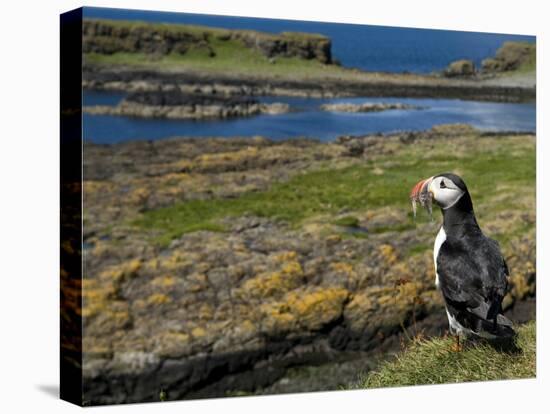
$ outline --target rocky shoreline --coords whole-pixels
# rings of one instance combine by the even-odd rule
[[[83,77],[83,88],[90,90],[105,90],[131,92],[138,91],[157,90],[166,85],[174,85],[183,90],[193,91],[197,93],[207,93],[214,91],[219,94],[249,96],[341,97],[366,96],[378,97],[457,98],[484,101],[517,102],[527,102],[536,100],[536,91],[535,87],[515,86],[513,82],[505,82],[501,85],[493,79],[490,83],[485,80],[445,78],[431,75],[384,74],[370,73],[351,73],[349,79],[328,77],[320,79],[264,78],[260,75],[256,77],[225,74],[196,73],[191,71],[157,70],[121,66],[117,67],[106,67],[90,64],[84,66]]]
[[[428,131],[381,135],[345,137],[329,144],[305,139],[276,142],[262,138],[204,139],[179,138],[108,145],[85,144],[84,182],[86,267],[83,303],[83,352],[84,392],[87,405],[159,400],[161,390],[168,400],[338,388],[343,382],[373,368],[378,360],[399,349],[407,335],[442,335],[446,324],[440,296],[435,289],[430,245],[435,231],[434,223],[410,221],[407,192],[418,174],[413,172],[398,191],[404,199],[376,205],[368,194],[381,190],[380,197],[388,197],[387,178],[394,186],[401,181],[393,176],[411,168],[408,158],[446,169],[444,151],[450,146],[465,169],[469,162],[496,156],[520,169],[523,157],[535,152],[533,134],[485,134],[466,126],[441,126]],[[506,235],[504,250],[511,272],[511,290],[504,305],[516,323],[533,318],[535,286],[534,184],[503,182],[514,201],[514,209],[493,213],[490,206],[507,204],[502,192],[491,193],[492,179],[484,189],[480,219],[488,233]],[[323,190],[333,194],[313,204],[322,210],[311,212],[306,201]],[[198,218],[180,234],[173,230],[190,215]],[[283,217],[270,211],[296,204],[292,214]],[[346,196],[341,208],[330,206]],[[208,215],[220,218],[200,224]],[[296,214],[304,215],[297,223],[292,221]],[[354,207],[354,194],[361,200]]]

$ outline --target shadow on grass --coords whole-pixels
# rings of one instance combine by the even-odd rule
[[[490,339],[480,338],[469,338],[467,342],[473,345],[482,344],[492,347],[496,351],[504,353],[511,355],[518,355],[522,353],[522,348],[518,347],[517,340],[517,334],[512,337]]]

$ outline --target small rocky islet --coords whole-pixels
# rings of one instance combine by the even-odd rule
[[[118,104],[114,106],[99,105],[83,107],[83,112],[95,115],[112,115],[148,118],[189,119],[197,120],[206,119],[221,119],[239,117],[244,117],[262,114],[276,115],[286,113],[292,109],[289,104],[277,102],[273,103],[264,103],[253,97],[242,96],[198,93],[184,93],[176,85],[155,91],[147,91],[131,92]],[[357,113],[380,112],[390,110],[413,110],[424,109],[423,107],[400,103],[367,102],[363,103],[334,103],[321,105],[320,109],[325,111]]]
[[[509,42],[504,43],[497,51],[494,57],[488,57],[481,62],[481,68],[478,69],[472,60],[462,59],[450,63],[448,67],[443,72],[444,77],[454,78],[458,77],[469,78],[476,76],[482,78],[489,78],[519,70],[527,70],[534,71],[536,64],[536,45],[523,42]]]
[[[174,87],[170,89],[165,88],[160,91],[147,91],[131,93],[115,106],[88,106],[83,108],[84,112],[94,115],[111,115],[150,118],[183,119],[191,119],[195,120],[208,119],[221,119],[237,117],[244,117],[262,114],[281,114],[289,111],[289,105],[284,103],[263,103],[254,98],[239,97],[210,94],[187,94]]]
[[[424,107],[400,103],[375,103],[367,102],[365,103],[339,103],[323,104],[320,108],[325,111],[334,112],[364,113],[373,112],[380,112],[390,110],[415,110],[424,109]]]

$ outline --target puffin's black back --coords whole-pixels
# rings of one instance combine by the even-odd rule
[[[497,242],[485,236],[478,225],[474,212],[472,200],[465,184],[461,178],[451,173],[441,174],[452,180],[464,193],[457,203],[448,209],[443,210],[443,229],[446,235],[446,241],[441,245],[437,258],[437,271],[441,290],[448,310],[461,325],[477,333],[484,331],[496,336],[509,336],[514,334],[510,321],[501,315],[501,303],[507,289],[508,269]]]

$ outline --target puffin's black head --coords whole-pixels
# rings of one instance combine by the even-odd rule
[[[455,174],[451,173],[442,173],[421,181],[414,186],[411,192],[410,197],[413,202],[419,202],[424,205],[427,200],[433,201],[443,210],[447,210],[453,207],[465,211],[472,211],[472,202],[467,188],[462,178]]]

